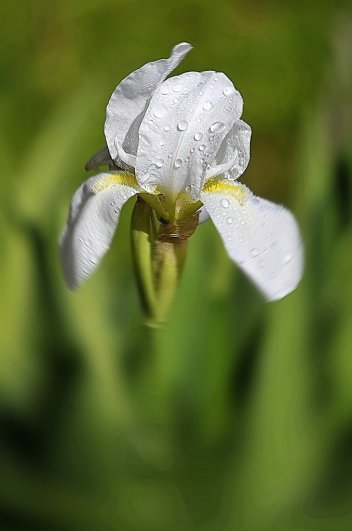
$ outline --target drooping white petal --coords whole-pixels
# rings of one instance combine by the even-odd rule
[[[151,97],[155,90],[177,66],[192,47],[187,43],[180,43],[174,47],[169,58],[147,63],[124,78],[116,88],[111,97],[107,107],[105,127],[104,131],[108,147],[111,155],[118,165],[121,160],[131,166],[135,166],[135,157],[138,145],[138,130]]]
[[[216,175],[221,175],[227,172],[227,177],[232,180],[235,180],[242,175],[248,165],[250,157],[250,147],[251,129],[249,125],[242,120],[238,120],[233,125],[231,129],[224,139],[218,151],[214,162],[206,174],[206,180]]]
[[[133,177],[126,174],[103,173],[86,180],[75,193],[72,200],[68,219],[60,240],[60,251],[63,270],[66,281],[70,288],[74,288],[91,275],[110,245],[116,227],[118,222],[121,208],[126,201],[138,192],[133,183]]]
[[[283,297],[295,289],[302,275],[303,261],[303,252],[299,230],[293,215],[285,208],[255,196],[244,186],[226,181],[221,181],[216,184],[208,186],[202,194],[202,199],[223,241],[229,255],[260,289],[268,300],[276,300]]]
[[[136,177],[140,185],[150,192],[156,187],[169,196],[174,196],[186,189],[194,199],[198,198],[206,172],[213,161],[225,137],[241,114],[243,105],[242,98],[224,73],[208,72],[191,72],[168,79],[155,91],[140,127],[140,136],[137,156]]]

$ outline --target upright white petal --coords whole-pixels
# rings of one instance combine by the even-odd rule
[[[198,198],[206,172],[214,160],[224,138],[241,115],[243,102],[241,97],[224,73],[208,72],[191,72],[168,79],[155,91],[140,128],[140,137],[137,155],[136,177],[141,186],[150,191],[157,186],[169,196],[174,196],[185,189],[191,193],[194,199]]]
[[[180,43],[173,48],[171,56],[167,59],[163,59],[148,63],[133,72],[121,81],[113,93],[107,107],[105,127],[105,136],[111,156],[119,166],[120,159],[130,166],[134,166],[138,143],[138,131],[151,97],[155,90],[178,65],[192,47],[187,43]]]
[[[66,281],[70,288],[74,288],[91,275],[94,270],[109,247],[118,222],[121,208],[126,201],[138,192],[133,183],[133,177],[126,174],[103,173],[86,180],[75,193],[72,200],[68,219],[60,240],[60,251],[63,270]]]
[[[229,132],[224,139],[218,151],[212,166],[206,173],[206,180],[216,175],[221,175],[227,172],[227,177],[233,180],[235,180],[240,177],[245,170],[249,162],[250,156],[250,147],[251,129],[249,125],[242,120],[238,120],[233,125]]]
[[[223,240],[224,244],[229,255],[260,289],[268,300],[276,300],[283,297],[295,289],[302,275],[303,261],[303,253],[300,235],[296,221],[290,212],[281,206],[255,196],[244,186],[226,181],[220,181],[219,183],[207,186],[202,194],[202,200]]]

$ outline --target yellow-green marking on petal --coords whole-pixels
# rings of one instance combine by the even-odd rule
[[[139,187],[134,174],[127,172],[120,172],[118,173],[112,173],[108,174],[95,182],[92,188],[93,193],[97,193],[107,188],[118,185],[125,185],[139,190]]]
[[[209,192],[226,194],[226,193],[231,195],[238,201],[243,205],[252,193],[243,185],[237,184],[228,180],[219,180],[218,177],[215,177],[206,182],[203,189],[203,192]]]

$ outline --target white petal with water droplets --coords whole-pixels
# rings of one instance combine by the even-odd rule
[[[119,166],[120,160],[131,166],[135,166],[135,157],[138,145],[138,131],[151,97],[155,90],[177,66],[192,47],[187,43],[180,43],[173,48],[171,56],[167,59],[163,59],[148,63],[133,72],[121,81],[113,93],[108,104],[104,131],[108,147],[111,155]]]
[[[303,263],[303,252],[299,230],[293,215],[285,208],[255,196],[244,186],[226,181],[222,181],[217,185],[210,186],[208,191],[204,191],[201,198],[223,240],[226,249],[229,255],[260,289],[268,300],[276,300],[283,297],[295,289],[302,275]]]
[[[123,184],[114,184],[114,174],[103,173],[89,179],[84,183],[80,187],[75,193],[72,200],[68,219],[60,240],[60,251],[63,270],[67,284],[72,289],[80,285],[82,281],[89,277],[109,247],[118,222],[121,208],[128,199],[137,193],[136,188]]]
[[[234,180],[240,177],[245,170],[249,162],[250,156],[250,147],[251,129],[249,125],[242,120],[238,120],[234,124],[224,139],[218,151],[212,167],[207,171],[206,180],[216,175],[221,175],[227,172],[227,178]]]
[[[241,115],[243,104],[242,98],[225,74],[210,71],[206,72],[190,72],[168,79],[155,91],[140,127],[140,135],[136,166],[136,177],[140,185],[150,192],[157,186],[159,190],[170,196],[174,196],[188,187],[193,198],[198,199],[206,172],[214,160],[226,135]],[[155,160],[161,157],[166,163],[160,168],[156,167]]]

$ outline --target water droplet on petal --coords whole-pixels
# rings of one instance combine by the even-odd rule
[[[198,149],[200,150],[198,151],[204,151],[206,148],[205,144],[201,144]]]
[[[164,131],[168,132],[170,129],[170,128],[167,124],[164,128]]]
[[[195,152],[195,148],[193,146],[190,150],[190,153],[194,153]]]
[[[206,111],[208,111],[212,109],[213,105],[210,101],[206,101],[203,105],[203,109]]]
[[[199,132],[197,132],[196,134],[195,132],[194,139],[197,141],[201,140],[203,136],[203,133]]]
[[[155,164],[157,168],[161,168],[164,164],[164,161],[161,159],[157,159],[155,163]]]
[[[174,164],[175,168],[180,168],[183,162],[181,158],[180,160],[179,158],[175,160]]]
[[[229,86],[223,89],[223,94],[226,96],[228,96],[234,91],[233,87]]]
[[[222,122],[215,122],[214,124],[210,126],[210,131],[213,133],[219,132],[224,129],[225,124]]]
[[[154,116],[157,118],[161,118],[166,115],[166,110],[162,107],[156,107],[153,111]]]
[[[233,222],[233,218],[232,217],[228,217],[226,221],[227,221],[228,224],[232,224]]]
[[[177,84],[173,86],[173,90],[176,92],[182,92],[183,89],[183,85],[181,84]]]
[[[292,254],[288,253],[284,256],[284,262],[285,264],[289,264],[292,260],[293,257]]]
[[[139,130],[141,134],[142,133],[148,133],[150,130],[150,128],[148,124],[144,123],[142,123]]]
[[[183,120],[179,122],[177,126],[178,130],[182,131],[186,130],[188,126],[188,122],[185,120]]]
[[[230,204],[229,200],[224,198],[225,199],[221,199],[221,206],[224,208],[228,208]]]

